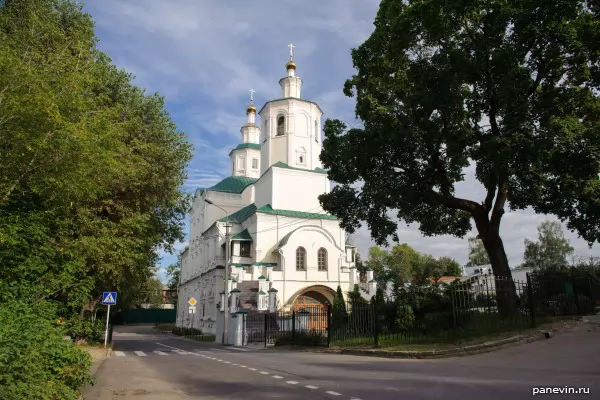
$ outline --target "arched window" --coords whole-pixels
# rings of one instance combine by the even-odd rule
[[[318,251],[318,270],[321,271],[327,271],[327,250],[324,248],[320,248]]]
[[[317,141],[318,143],[320,135],[319,124],[317,120],[316,119],[314,124],[315,128],[315,134],[314,132],[315,137],[315,141]]]
[[[277,130],[276,135],[279,136],[280,136],[284,135],[285,117],[281,115],[277,117]]]
[[[296,270],[299,271],[305,271],[306,269],[306,250],[302,247],[298,247],[296,251]]]

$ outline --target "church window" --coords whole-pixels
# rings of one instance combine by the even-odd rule
[[[250,257],[251,243],[249,242],[240,242],[240,256],[243,257]]]
[[[299,163],[302,164],[304,163],[304,159],[303,156],[300,156],[299,159]]]
[[[299,247],[296,251],[296,270],[299,271],[305,271],[306,269],[306,251],[303,247]]]
[[[280,136],[284,135],[285,117],[283,116],[278,116],[277,121],[277,131],[276,135],[279,136]]]
[[[318,251],[318,270],[321,271],[327,271],[327,250],[324,248],[320,248]]]
[[[258,169],[258,160],[257,158],[253,158],[252,161],[252,169]]]
[[[246,158],[244,157],[239,157],[238,160],[238,169],[245,169],[246,167]]]

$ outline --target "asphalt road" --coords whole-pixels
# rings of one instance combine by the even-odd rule
[[[145,400],[198,399],[324,399],[357,400],[440,399],[447,400],[484,399],[515,400],[537,398],[567,399],[580,398],[600,399],[600,324],[585,324],[572,332],[560,334],[552,339],[508,348],[496,352],[463,357],[432,360],[407,360],[274,350],[240,349],[221,347],[212,343],[203,343],[155,332],[151,327],[120,327],[114,331],[115,352],[99,367],[96,376],[96,384],[84,393],[85,400],[141,399]],[[535,388],[563,388],[568,387],[589,389],[589,394],[532,394]]]

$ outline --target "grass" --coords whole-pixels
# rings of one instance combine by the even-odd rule
[[[165,332],[171,332],[177,326],[173,323],[161,323],[159,324],[155,324],[155,329]]]

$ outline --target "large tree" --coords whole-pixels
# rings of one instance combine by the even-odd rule
[[[173,243],[183,238],[182,222],[189,199],[180,189],[186,177],[185,168],[191,157],[191,147],[182,132],[178,131],[165,109],[164,99],[157,95],[149,95],[131,83],[134,76],[115,67],[107,55],[97,49],[93,22],[77,2],[69,0],[0,0],[0,266],[0,297],[25,297],[33,301],[45,298],[56,300],[72,310],[86,305],[91,309],[103,290],[116,290],[120,292],[118,307],[135,303],[148,279],[153,275],[159,246],[170,249]]]
[[[350,129],[340,120],[326,120],[324,148],[321,157],[331,179],[339,184],[320,198],[323,208],[341,218],[344,227],[352,233],[365,220],[376,243],[385,244],[390,236],[397,241],[397,218],[410,224],[416,222],[424,236],[449,234],[464,238],[474,222],[496,275],[512,276],[499,232],[501,221],[507,207],[512,210],[533,208],[536,212],[554,214],[591,244],[600,238],[600,142],[598,89],[600,84],[600,30],[597,7],[583,0],[474,0],[458,1],[436,0],[422,1],[382,0],[374,24],[376,29],[363,44],[351,52],[357,73],[345,83],[344,94],[357,97],[356,113],[364,127]],[[486,191],[483,198],[461,198],[455,192],[456,183],[464,180],[465,168],[470,166],[474,168],[476,177]],[[507,311],[515,292],[498,306]]]
[[[524,240],[525,247],[523,264],[520,267],[545,270],[555,268],[563,267],[569,264],[568,257],[574,253],[574,248],[570,245],[570,241],[565,237],[563,229],[561,225],[558,221],[547,221],[541,223],[538,227],[538,241]]]

